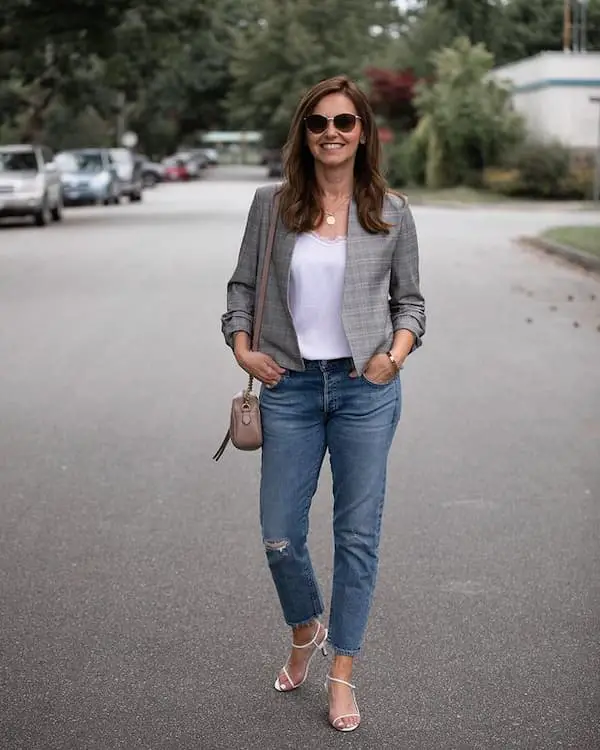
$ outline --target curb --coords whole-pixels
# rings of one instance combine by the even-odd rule
[[[600,272],[600,257],[595,256],[569,246],[562,245],[541,237],[520,237],[519,241],[528,245],[544,251],[550,254],[559,256],[590,271]]]

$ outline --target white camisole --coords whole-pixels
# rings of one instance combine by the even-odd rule
[[[300,234],[297,238],[292,258],[289,288],[289,306],[297,336],[301,355],[304,359],[321,360],[351,357],[350,346],[343,327],[342,312],[347,245],[346,237],[328,239],[311,232]]]

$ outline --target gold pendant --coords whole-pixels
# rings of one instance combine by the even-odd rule
[[[328,214],[326,218],[326,223],[331,226],[335,225],[336,221],[335,216],[330,214]]]

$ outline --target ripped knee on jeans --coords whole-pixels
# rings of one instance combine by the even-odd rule
[[[267,552],[278,552],[282,553],[288,548],[290,543],[288,539],[283,539],[281,540],[264,540],[264,545]]]

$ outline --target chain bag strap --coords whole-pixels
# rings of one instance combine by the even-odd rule
[[[214,456],[213,460],[217,461],[221,458],[230,440],[237,449],[248,451],[259,449],[262,445],[262,429],[258,397],[253,392],[254,376],[249,375],[247,386],[242,393],[235,396],[232,401],[230,417],[230,426],[224,439]],[[260,335],[263,320],[270,265],[279,210],[279,195],[275,195],[270,218],[269,231],[256,303],[254,316],[252,341],[251,346],[252,351],[259,351]]]

